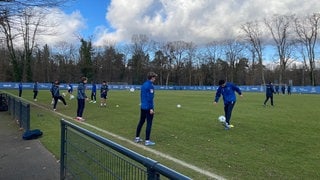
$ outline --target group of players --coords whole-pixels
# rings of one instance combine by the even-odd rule
[[[89,99],[85,93],[86,88],[87,78],[83,77],[80,82],[77,89],[77,100],[78,102],[77,115],[76,119],[79,120],[83,121],[82,115],[84,108],[84,101]],[[60,94],[60,83],[57,79],[56,81],[52,83],[50,90],[52,96],[52,100],[51,104],[53,104],[53,110],[56,111],[57,103],[59,101],[60,101],[66,106],[68,105],[67,104],[65,100],[66,93],[64,93]],[[106,107],[107,105],[107,92],[110,90],[106,81],[103,81],[100,88],[100,95],[101,101],[100,106],[102,107]],[[92,80],[91,97],[89,103],[96,103],[97,86]],[[73,95],[73,88],[72,84],[68,83],[67,89],[70,99],[71,100],[76,97]]]

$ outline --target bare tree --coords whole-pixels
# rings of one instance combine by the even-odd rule
[[[187,50],[186,55],[187,53],[186,59],[187,63],[185,64],[189,65],[185,67],[187,72],[186,71],[188,78],[187,76],[188,82],[189,83],[187,84],[192,85],[192,79],[194,72],[193,74],[194,67],[194,63],[197,47],[194,43],[190,42],[188,43],[186,43],[186,52]]]
[[[232,40],[226,40],[224,44],[224,51],[226,58],[226,60],[229,64],[229,72],[226,78],[230,81],[234,81],[236,65],[240,59],[242,55],[241,54],[243,50],[243,45],[240,41]]]
[[[264,19],[264,22],[271,34],[277,49],[278,57],[279,55],[280,64],[279,83],[283,83],[282,82],[285,76],[285,72],[287,68],[288,63],[291,57],[293,41],[291,41],[290,37],[292,32],[290,31],[292,26],[293,18],[295,18],[291,15],[275,15],[269,19]]]
[[[222,57],[221,56],[220,48],[219,48],[221,44],[220,43],[216,41],[211,41],[213,42],[208,43],[205,48],[205,52],[204,58],[208,60],[203,64],[208,64],[209,73],[208,76],[211,77],[213,85],[217,83],[219,79],[217,79],[218,74],[217,65],[216,66],[218,58]]]
[[[298,36],[298,41],[304,46],[307,53],[306,52],[309,61],[310,79],[312,85],[314,86],[316,85],[315,72],[315,48],[318,37],[318,33],[320,25],[319,23],[320,21],[320,13],[314,13],[314,14],[307,16],[306,17],[302,19],[296,18],[294,22],[295,22],[295,30]]]
[[[187,45],[189,44],[183,41],[175,41],[173,42],[169,42],[167,45],[168,55],[170,64],[172,65],[172,69],[170,69],[174,71],[171,73],[175,75],[173,81],[180,85],[182,80],[181,78],[183,76],[181,75],[184,63],[184,60],[187,59]]]
[[[31,66],[30,63],[35,44],[36,36],[39,32],[39,26],[41,25],[41,21],[44,20],[43,16],[46,9],[52,7],[56,7],[67,1],[65,0],[35,0],[31,1],[27,0],[17,0],[13,1],[7,0],[9,1],[0,1],[0,31],[4,34],[6,45],[10,55],[11,61],[13,65],[14,79],[16,81],[22,80],[23,70],[27,71],[26,72],[26,76],[28,81],[32,80]],[[19,39],[23,39],[20,44],[23,44],[23,58],[20,60],[16,54],[18,48],[17,46]],[[25,64],[27,66],[21,66],[21,64]],[[20,61],[25,61],[22,63],[18,61]]]
[[[264,85],[265,83],[264,71],[263,64],[263,50],[264,48],[262,40],[263,40],[263,31],[261,30],[261,26],[258,21],[254,21],[252,22],[248,22],[242,25],[241,28],[245,33],[245,39],[249,44],[251,48],[249,48],[253,54],[253,58],[255,55],[256,54],[258,58],[258,67],[261,77],[261,81]],[[252,68],[253,68],[252,71],[255,72],[255,68],[254,70],[255,65],[253,61]]]
[[[132,79],[133,77],[133,83],[136,84],[141,84],[145,79],[145,73],[146,75],[148,70],[147,67],[150,59],[149,54],[151,47],[150,40],[148,36],[143,34],[136,34],[132,36],[132,40],[131,51],[132,57],[130,61],[129,60],[129,65],[133,74]]]

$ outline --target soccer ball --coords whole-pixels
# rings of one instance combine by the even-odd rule
[[[222,115],[218,117],[218,120],[223,123],[223,122],[227,121],[226,120],[225,116]]]
[[[66,93],[62,93],[63,96],[66,96]]]
[[[181,108],[181,105],[179,104],[177,104],[177,108]]]
[[[70,100],[75,98],[75,96],[74,95],[70,95]]]

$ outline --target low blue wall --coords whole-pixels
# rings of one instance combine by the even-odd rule
[[[157,85],[154,87],[158,90],[188,90],[207,91],[214,91],[216,90],[218,86],[161,86]],[[294,93],[315,94],[320,94],[320,86],[292,86],[291,88],[291,92]],[[115,85],[109,84],[109,89],[112,90],[128,90],[132,88],[136,90],[140,89],[141,85]],[[242,91],[247,92],[265,92],[265,86],[258,85],[260,86],[239,86]],[[0,82],[0,89],[18,89],[18,87],[19,83],[11,82]],[[51,86],[51,83],[39,83],[39,90],[49,90]],[[23,83],[23,89],[33,89],[33,83]],[[62,89],[67,89],[67,84],[61,84],[60,87]],[[78,85],[79,84],[72,84],[74,89],[76,89]],[[91,90],[91,84],[87,84],[87,88]],[[97,84],[97,89],[100,89],[101,84]]]

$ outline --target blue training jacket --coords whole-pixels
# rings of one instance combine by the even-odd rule
[[[85,91],[86,87],[84,83],[81,82],[78,86],[78,90],[77,93],[78,91],[77,95],[77,99],[86,99],[87,97],[85,93]]]
[[[59,85],[54,85],[52,88],[52,92],[54,97],[59,97],[60,95],[59,89]]]
[[[148,80],[144,82],[141,88],[140,98],[141,102],[141,109],[146,110],[154,109],[154,101],[153,103],[154,95],[154,88],[153,83],[149,80]]]
[[[240,95],[242,94],[241,90],[235,85],[232,83],[227,82],[225,86],[223,87],[219,86],[216,93],[215,100],[213,101],[218,102],[221,95],[223,95],[224,104],[228,104],[234,102],[232,103],[236,102],[236,97],[235,92],[236,92]]]
[[[96,89],[96,84],[92,84],[92,92],[96,93],[97,87]]]
[[[274,92],[274,89],[272,84],[267,84],[266,87],[266,95],[268,96],[272,96]]]

